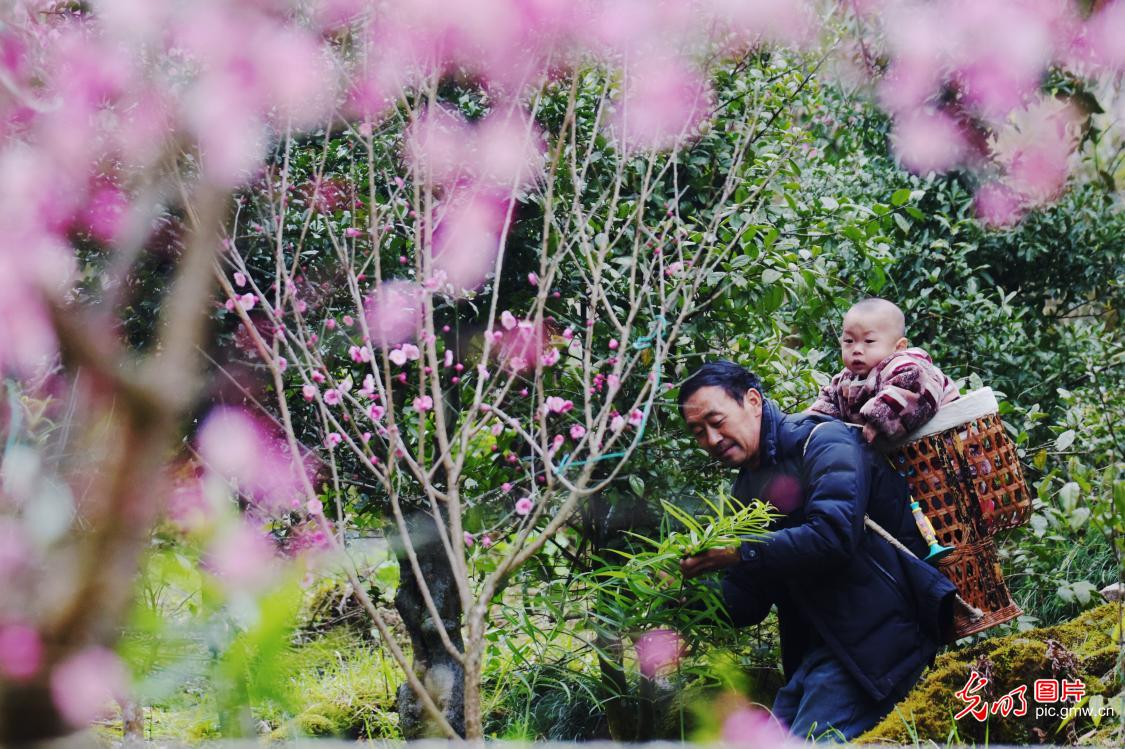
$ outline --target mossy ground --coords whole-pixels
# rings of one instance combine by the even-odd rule
[[[1015,744],[1102,742],[1121,739],[1122,714],[1120,698],[1123,686],[1118,666],[1121,611],[1116,603],[1100,606],[1071,621],[1059,625],[986,640],[942,654],[907,697],[884,720],[857,740],[861,743],[885,742],[914,744],[922,741],[968,743]],[[1082,680],[1087,696],[1099,695],[1107,701],[1117,697],[1117,714],[1106,718],[1096,725],[1090,717],[1079,716],[1063,727],[1060,717],[1037,716],[1033,688],[1036,679],[1059,679]],[[969,714],[957,721],[953,717],[967,705],[955,694],[964,687],[973,668],[991,681],[979,694],[990,703],[1022,685],[1027,685],[1028,714],[1024,717],[989,715],[982,723]]]

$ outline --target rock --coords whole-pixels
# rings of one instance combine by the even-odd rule
[[[1119,581],[1102,588],[1099,592],[1102,597],[1107,601],[1114,602],[1122,600],[1125,596],[1125,583]]]
[[[1062,717],[1036,713],[1041,704],[1034,699],[1034,684],[1037,679],[1082,681],[1086,696],[1101,695],[1108,701],[1122,690],[1114,675],[1118,649],[1113,637],[1119,614],[1117,604],[1105,604],[1068,623],[990,639],[941,654],[912,691],[885,720],[857,739],[857,744],[887,741],[912,745],[930,740],[944,746],[953,736],[955,743],[971,744],[1077,743],[1078,738],[1095,727],[1089,717],[1077,717],[1060,730]],[[954,722],[953,717],[969,704],[956,695],[965,687],[973,669],[990,680],[978,694],[990,705],[1024,685],[1027,716],[992,714],[980,722],[969,714]],[[1101,721],[1101,729],[1110,730],[1120,722],[1115,718]]]

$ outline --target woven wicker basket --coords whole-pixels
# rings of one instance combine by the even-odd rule
[[[971,616],[963,606],[955,606],[951,641],[971,635],[1009,621],[1019,616],[1023,611],[1013,602],[1005,584],[992,539],[986,539],[978,543],[961,545],[948,557],[939,563],[939,568],[957,587],[965,601],[980,610],[984,616],[978,618]]]
[[[939,540],[945,546],[955,546],[1022,525],[1031,513],[1031,495],[1025,482],[1015,447],[1005,432],[992,391],[987,388],[971,393],[943,408],[936,417],[906,439],[902,445],[888,454],[892,464],[906,478],[911,492],[933,524]]]
[[[939,563],[939,568],[957,587],[963,599],[983,614],[975,618],[960,604],[955,610],[953,639],[958,639],[1014,619],[1022,613],[1012,600],[1003,578],[992,537],[998,532],[1026,523],[1031,507],[1031,496],[1025,484],[1015,447],[1005,433],[991,389],[975,391],[941,409],[936,417],[907,438],[903,443],[888,454],[888,459],[907,481],[911,494],[932,524],[939,543],[956,550]]]

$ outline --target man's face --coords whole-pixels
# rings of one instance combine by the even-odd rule
[[[737,402],[719,386],[707,386],[699,389],[684,402],[683,411],[688,430],[705,451],[728,466],[735,467],[745,464],[756,465],[758,461],[762,407],[762,395],[756,390],[750,388],[741,402]]]

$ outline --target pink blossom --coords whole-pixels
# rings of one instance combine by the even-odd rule
[[[337,324],[334,318],[328,318],[325,322],[325,328],[330,331],[335,330]]]
[[[272,581],[276,565],[275,546],[263,532],[253,527],[247,521],[239,521],[237,525],[218,536],[212,543],[204,556],[203,565],[227,590],[252,592],[264,589]]]
[[[341,395],[338,389],[333,388],[325,391],[323,395],[323,400],[326,405],[333,406],[338,405],[341,401]]]
[[[494,543],[490,535],[485,534],[481,537],[480,541],[482,548],[490,548]]]
[[[625,418],[619,414],[617,414],[612,417],[610,424],[610,429],[615,433],[622,431],[626,424]]]
[[[350,315],[344,315],[342,319],[344,325],[350,327],[354,325],[354,318]]]
[[[664,150],[680,146],[708,115],[710,94],[706,80],[697,70],[681,61],[670,57],[636,61],[626,76],[623,94],[614,115],[614,131],[627,149]]]
[[[525,496],[516,501],[514,508],[515,512],[518,516],[527,516],[532,510],[534,506],[533,500],[529,497]]]
[[[420,327],[423,308],[421,287],[416,283],[404,281],[390,281],[381,284],[367,300],[365,307],[372,340],[377,345],[387,348],[403,343],[415,337]]]
[[[442,214],[435,232],[433,247],[433,272],[443,272],[456,297],[478,288],[494,271],[502,230],[506,220],[507,202],[479,194],[457,196]]]
[[[573,401],[556,396],[550,396],[546,398],[544,406],[546,412],[551,413],[565,413],[573,409],[574,406]]]
[[[214,510],[211,502],[208,498],[200,481],[191,479],[176,487],[169,495],[165,505],[164,512],[168,519],[184,532],[191,532],[203,528],[211,519],[214,514]]]
[[[493,436],[499,436],[503,433],[504,429],[504,423],[497,421],[492,426],[490,430]]]
[[[357,392],[362,396],[368,398],[373,398],[375,395],[375,382],[373,374],[367,373],[364,378],[361,389]]]
[[[453,365],[454,357],[452,349],[447,349],[444,354],[443,361],[443,366],[447,368]]]
[[[1020,220],[1024,210],[1023,202],[1019,195],[1005,185],[995,182],[991,182],[981,187],[977,192],[974,199],[974,206],[977,217],[985,224],[992,227],[1003,228],[1012,226]]]
[[[50,680],[50,689],[54,704],[64,719],[75,728],[84,727],[108,709],[113,701],[125,699],[128,679],[127,671],[118,657],[110,651],[100,647],[91,647],[71,656],[55,667]]]
[[[302,394],[305,400],[310,402],[314,400],[317,394],[318,390],[314,384],[305,384],[302,388]]]
[[[610,390],[613,391],[618,389],[620,385],[620,377],[616,374],[611,373],[606,377],[606,381]]]
[[[511,330],[515,328],[518,322],[517,318],[508,310],[504,310],[501,314],[501,325],[507,330]]]
[[[463,534],[463,539],[465,547],[470,547],[474,545],[475,539],[473,535],[466,531]]]
[[[373,436],[371,432],[363,432],[360,437],[363,444],[368,444]]]
[[[919,174],[946,171],[959,165],[966,156],[967,144],[961,129],[952,118],[941,112],[911,114],[897,120],[891,134],[892,144],[903,166]]]
[[[342,436],[337,432],[329,432],[325,438],[325,446],[331,449],[341,444],[343,440]]]
[[[509,482],[505,482],[501,484],[501,491],[505,493],[509,493],[514,486]]]
[[[385,414],[385,408],[377,404],[373,404],[368,407],[367,412],[368,416],[373,422],[377,422],[381,420]]]
[[[549,454],[553,455],[563,444],[565,441],[565,436],[561,434],[553,436],[549,449]]]
[[[363,363],[370,362],[372,357],[372,353],[370,348],[366,346],[361,347],[352,345],[354,346],[349,347],[349,356],[355,363]]]
[[[310,376],[310,377],[315,383],[322,384],[327,380],[326,376],[323,372],[317,371],[313,371]]]
[[[616,351],[619,347],[619,343],[617,339],[611,339],[608,344],[608,348],[612,351]]]
[[[413,406],[416,411],[423,413],[432,409],[433,407],[433,401],[431,397],[427,395],[416,397],[413,401]]]
[[[388,357],[392,364],[399,366],[405,365],[407,361],[407,356],[405,351],[399,347],[389,352]]]
[[[408,129],[405,135],[405,152],[408,162],[423,179],[439,185],[451,184],[467,172],[465,143],[470,139],[470,128],[460,113],[442,105],[427,110]]]
[[[323,514],[323,504],[319,499],[313,498],[306,503],[306,510],[311,515],[317,516]]]
[[[1125,69],[1125,46],[1122,42],[1125,37],[1125,2],[1116,0],[1102,4],[1098,12],[1087,21],[1087,34],[1094,59],[1103,66],[1120,71]]]
[[[0,674],[9,679],[16,681],[23,681],[34,676],[42,664],[44,648],[38,632],[31,627],[20,624],[12,624],[0,627]]]
[[[236,482],[240,490],[257,500],[273,506],[288,502],[297,489],[300,471],[307,470],[301,460],[290,456],[287,445],[272,434],[272,425],[240,409],[221,406],[211,411],[200,428],[197,439],[199,453],[207,468],[226,480]]]
[[[363,232],[359,229],[354,227],[347,227],[344,232],[344,236],[348,238],[358,238],[363,236]]]
[[[642,411],[638,409],[633,409],[628,416],[628,423],[634,427],[639,427],[644,421],[644,415]]]
[[[573,328],[567,327],[562,333],[562,337],[567,341],[571,341],[574,337],[574,333]]]
[[[536,287],[539,285],[539,278],[536,272],[530,272],[527,277],[529,285]]]
[[[252,310],[256,305],[258,298],[254,293],[247,293],[237,298],[237,304],[243,309],[247,311]]]
[[[404,343],[401,348],[402,352],[408,361],[415,361],[420,358],[421,354],[419,347],[413,344],[408,343]]]
[[[540,356],[540,364],[544,367],[551,367],[558,363],[560,359],[560,353],[558,349],[552,347]]]
[[[575,424],[570,427],[569,433],[572,440],[577,441],[581,440],[585,435],[587,430],[582,424]]]
[[[724,744],[734,747],[795,747],[804,746],[804,742],[792,736],[778,720],[766,710],[747,706],[738,708],[727,715],[722,724],[721,737]]]
[[[685,646],[678,632],[670,629],[657,629],[643,633],[634,643],[640,672],[645,677],[651,679],[675,669],[684,654]]]

